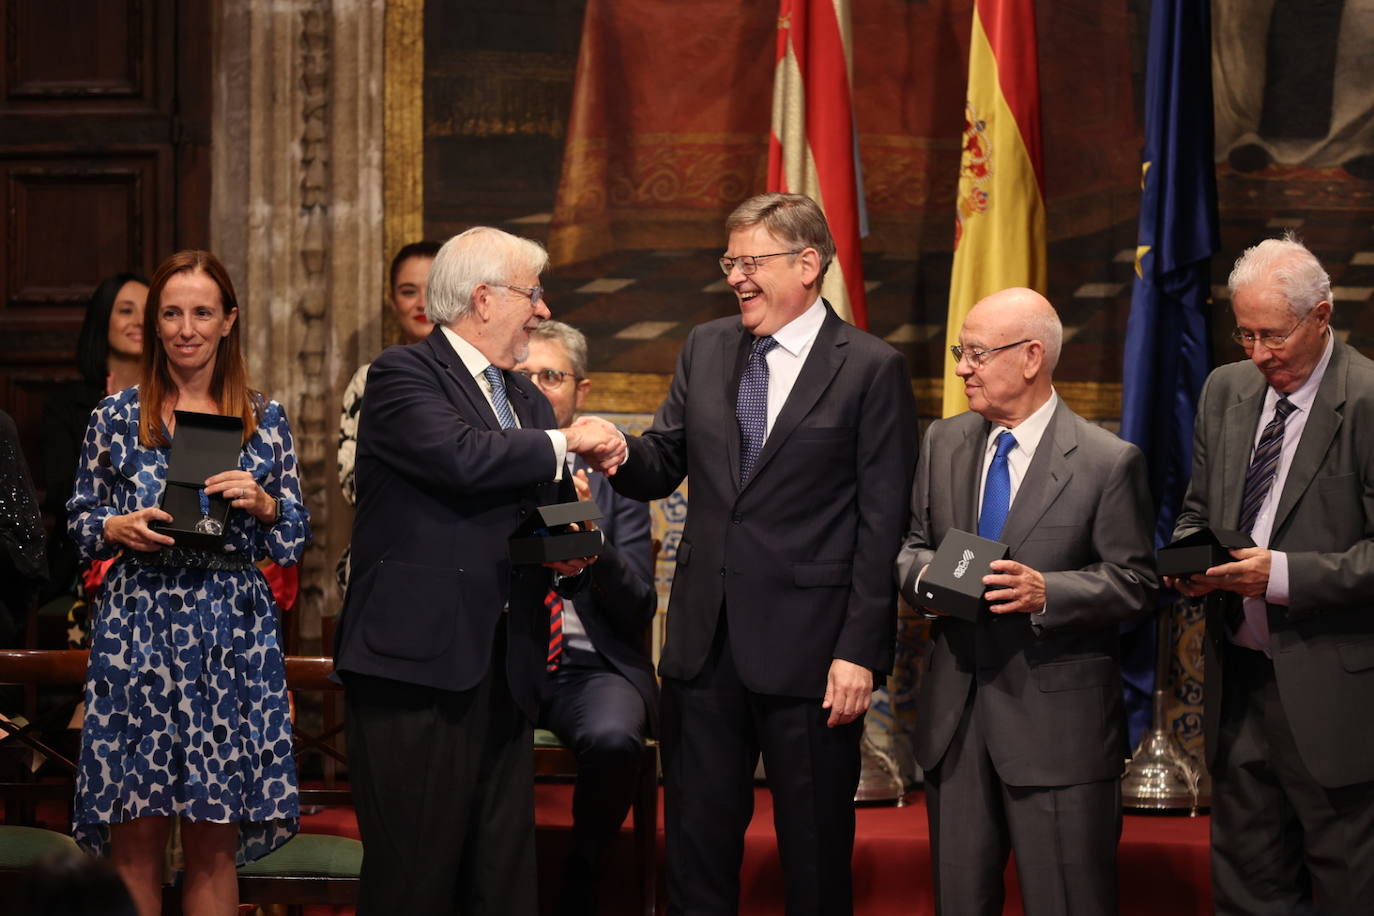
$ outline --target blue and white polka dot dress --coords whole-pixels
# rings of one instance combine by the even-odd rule
[[[268,585],[256,568],[234,571],[145,567],[116,561],[105,581],[95,613],[74,816],[74,834],[79,843],[95,854],[108,853],[108,825],[143,816],[179,816],[189,820],[240,824],[239,864],[261,857],[296,834],[299,810],[283,659],[275,610]],[[85,560],[110,557],[120,548],[103,538],[103,525],[109,517],[156,505],[165,483],[169,449],[143,447],[138,443],[139,401],[136,387],[104,399],[91,416],[69,508],[69,528]],[[257,431],[240,453],[240,463],[269,494],[282,498],[280,519],[267,527],[245,512],[231,509],[225,549],[289,566],[299,559],[309,538],[308,515],[302,503],[289,427],[280,404],[268,401]]]

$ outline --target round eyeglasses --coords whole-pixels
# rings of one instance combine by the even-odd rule
[[[563,371],[550,368],[540,370],[516,369],[515,371],[532,381],[542,390],[558,390],[567,378],[576,378],[575,373],[568,371]]]

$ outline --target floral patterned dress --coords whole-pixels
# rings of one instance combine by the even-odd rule
[[[93,854],[108,853],[108,825],[143,816],[179,816],[189,820],[240,824],[239,864],[261,857],[296,834],[299,809],[283,657],[275,610],[267,583],[256,568],[225,570],[134,565],[122,557],[111,569],[95,611],[74,813],[74,837]],[[133,387],[104,399],[94,412],[84,442],[69,511],[69,530],[85,561],[114,556],[120,546],[103,539],[103,525],[109,517],[157,505],[165,484],[169,448],[145,448],[138,443],[139,391]],[[289,565],[298,561],[309,538],[308,515],[302,503],[290,430],[280,404],[264,402],[257,430],[241,451],[238,465],[281,502],[279,519],[268,526],[244,511],[230,510],[224,550]]]

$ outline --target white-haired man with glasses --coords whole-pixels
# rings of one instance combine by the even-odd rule
[[[1331,334],[1331,280],[1314,255],[1291,235],[1264,241],[1242,253],[1229,278],[1236,339],[1248,358],[1214,370],[1202,391],[1197,415],[1192,480],[1177,521],[1176,537],[1207,526],[1245,531],[1258,546],[1231,551],[1234,560],[1170,585],[1193,597],[1206,596],[1204,731],[1212,785],[1212,881],[1218,914],[1366,913],[1374,899],[1374,732],[1368,721],[1374,701],[1374,363]]]
[[[772,795],[788,913],[845,914],[852,912],[853,798],[860,772],[859,740],[876,679],[889,673],[895,654],[896,593],[889,569],[905,524],[902,505],[916,457],[915,410],[906,363],[888,344],[843,322],[820,296],[821,281],[836,249],[817,203],[801,195],[765,194],[743,202],[725,222],[730,237],[721,262],[741,314],[700,325],[685,342],[670,389],[649,431],[629,441],[629,455],[612,482],[618,491],[640,499],[664,498],[689,476],[689,510],[679,546],[660,667],[669,909],[674,913],[734,913],[738,908],[744,833],[753,811],[753,772],[761,753]]]
[[[549,402],[513,367],[528,354],[531,336],[550,315],[538,279],[548,260],[540,244],[492,228],[476,227],[450,239],[439,251],[429,273],[426,312],[435,329],[418,343],[384,350],[369,370],[356,454],[357,511],[352,536],[352,569],[335,645],[336,669],[344,685],[352,789],[364,846],[359,913],[535,915],[532,724],[537,716],[551,630],[545,602],[558,574],[576,581],[594,557],[536,566],[512,566],[507,542],[533,528],[538,506],[577,498],[564,459],[572,451],[612,465],[623,455],[623,439],[607,421],[585,417],[559,429]]]
[[[950,530],[971,532],[1006,545],[1010,555],[980,571],[990,612],[977,622],[935,615],[929,664],[918,695],[916,758],[924,770],[937,913],[994,916],[1004,910],[1003,872],[1012,851],[1027,914],[1117,913],[1117,845],[1121,828],[1120,777],[1127,748],[1118,652],[1118,626],[1153,609],[1157,588],[1152,541],[1153,511],[1143,456],[1134,446],[1077,416],[1056,394],[1052,381],[1062,344],[1062,327],[1052,304],[1033,290],[1012,288],[984,298],[968,313],[953,351],[970,410],[930,425],[911,494],[910,532],[895,567],[906,600],[920,608],[920,577]]]
[[[641,762],[643,737],[655,730],[657,688],[646,636],[658,604],[653,580],[650,514],[647,504],[615,493],[605,475],[593,470],[583,458],[569,454],[568,470],[581,498],[595,500],[604,516],[597,522],[607,546],[576,588],[552,608],[549,672],[544,684],[539,725],[552,731],[577,754],[578,770],[573,799],[573,826],[557,910],[564,916],[595,916],[598,912],[598,885],[603,884],[609,854],[632,803]],[[587,374],[587,340],[581,332],[568,324],[548,319],[532,333],[527,357],[514,370],[534,382],[552,405],[558,426],[570,427],[593,385]]]

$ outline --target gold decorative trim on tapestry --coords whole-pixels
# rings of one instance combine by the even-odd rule
[[[423,238],[423,156],[424,0],[387,0],[385,24],[384,105],[384,183],[383,187],[385,260],[404,244]]]

